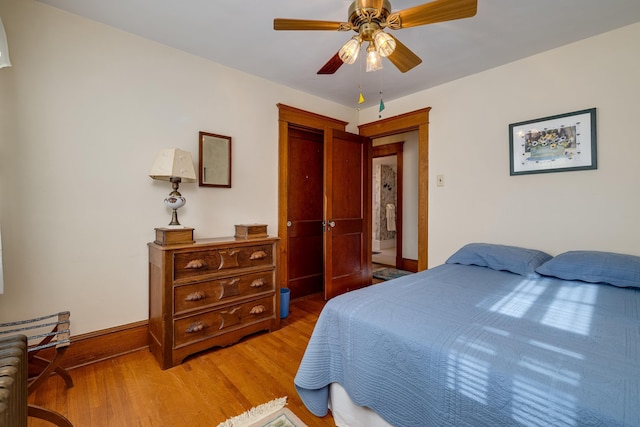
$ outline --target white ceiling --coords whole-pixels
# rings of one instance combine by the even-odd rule
[[[333,75],[316,75],[317,70],[325,64],[354,33],[326,31],[273,31],[273,18],[291,18],[345,21],[351,0],[45,0],[38,1],[106,24],[211,60],[224,65],[348,106],[357,106],[360,84],[366,100],[363,108],[378,104],[380,89],[386,101],[520,59],[547,50],[640,21],[640,0],[478,0],[478,14],[471,18],[398,30],[392,33],[422,59],[424,63],[402,75],[388,60],[383,59],[384,69],[373,73],[364,73],[359,61],[352,65],[344,65]],[[419,0],[391,0],[393,12],[426,2]],[[549,67],[571,65],[549,63]]]

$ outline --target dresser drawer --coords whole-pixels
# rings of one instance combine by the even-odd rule
[[[271,296],[225,307],[205,313],[196,315],[174,321],[174,347],[175,348],[222,334],[230,330],[237,329],[263,319],[273,317],[274,313],[274,295]]]
[[[179,314],[184,312],[209,306],[221,303],[229,303],[236,299],[254,295],[266,292],[275,292],[273,270],[260,272],[242,275],[178,286],[174,286],[174,313]]]
[[[273,265],[274,263],[273,245],[269,244],[264,245],[242,246],[204,250],[200,251],[178,252],[174,253],[174,280],[178,280],[188,278],[224,271],[226,272],[244,268]]]

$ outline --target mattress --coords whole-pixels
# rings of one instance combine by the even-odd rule
[[[329,391],[329,407],[335,423],[336,427],[393,427],[383,419],[374,411],[366,407],[356,405],[350,398],[348,394],[339,383],[331,383]]]

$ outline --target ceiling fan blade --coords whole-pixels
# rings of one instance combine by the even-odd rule
[[[394,52],[387,57],[403,74],[423,62],[419,57],[403,44],[395,37],[396,45]]]
[[[398,15],[400,22],[399,28],[405,28],[435,23],[471,17],[475,16],[477,12],[477,0],[435,0],[428,3],[399,11],[390,15],[387,21],[389,26],[393,28],[392,22]]]
[[[344,62],[340,59],[339,53],[337,53],[316,73],[319,74],[333,74],[341,67]]]
[[[274,21],[274,30],[327,30],[338,31],[345,23],[330,21],[311,20],[297,19],[276,18]]]

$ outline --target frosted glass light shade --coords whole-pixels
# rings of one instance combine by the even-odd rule
[[[380,55],[371,43],[367,49],[366,72],[371,72],[379,70],[383,68],[382,63],[382,59]]]
[[[347,64],[352,64],[356,61],[360,48],[360,39],[356,36],[352,38],[347,42],[343,45],[339,51],[339,56],[342,61]]]
[[[9,54],[7,38],[1,18],[0,19],[0,68],[9,67],[12,65],[10,61]]]
[[[374,36],[374,42],[378,52],[382,57],[386,57],[393,53],[396,47],[396,42],[394,38],[390,35],[382,31],[378,31]]]

